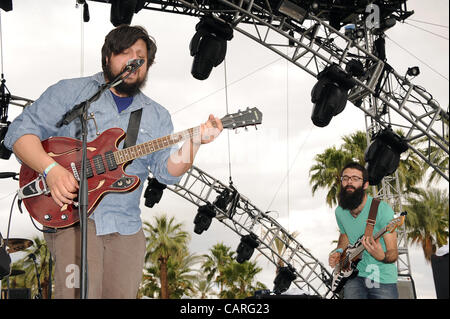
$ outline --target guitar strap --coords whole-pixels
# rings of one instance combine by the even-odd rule
[[[125,141],[123,145],[123,149],[127,148],[128,147],[133,146],[136,144],[142,113],[142,108],[132,112],[130,115]]]
[[[365,237],[372,236],[373,234],[374,227],[376,222],[376,218],[380,201],[379,199],[373,198],[372,201],[370,209],[368,218],[366,223],[366,227],[364,235]]]

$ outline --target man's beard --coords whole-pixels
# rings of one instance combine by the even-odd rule
[[[339,195],[339,204],[343,209],[350,210],[350,211],[356,209],[362,202],[364,198],[365,192],[365,191],[362,186],[358,188],[356,188],[350,185],[348,185],[344,188],[342,186]],[[353,187],[354,191],[350,193],[346,190]]]
[[[134,96],[139,93],[140,88],[141,88],[145,85],[147,78],[147,74],[143,80],[138,79],[132,83],[127,83],[123,81],[118,85],[114,87],[118,94],[123,94],[130,97]],[[108,81],[113,81],[119,74],[115,74],[114,75],[109,64],[106,64],[105,76]]]

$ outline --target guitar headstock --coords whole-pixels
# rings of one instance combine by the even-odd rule
[[[258,125],[262,123],[262,113],[256,108],[247,108],[246,110],[237,112],[232,114],[228,114],[221,119],[224,128],[231,129],[235,129],[254,125],[254,126]]]
[[[407,212],[405,211],[406,212],[402,212],[400,216],[391,220],[391,221],[386,227],[387,232],[392,232],[397,228],[401,226],[404,222]]]

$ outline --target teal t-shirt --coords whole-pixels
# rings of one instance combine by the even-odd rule
[[[364,233],[373,197],[368,196],[367,202],[359,215],[355,219],[351,214],[349,210],[345,210],[339,206],[336,208],[335,213],[338,226],[341,233],[346,234],[349,240],[350,244],[354,244]],[[368,278],[376,282],[383,283],[397,283],[397,267],[395,262],[388,264],[378,261],[374,258],[364,249],[362,260],[358,263],[357,268],[359,272],[357,276]],[[373,234],[375,234],[387,225],[394,217],[394,212],[390,206],[385,202],[381,201],[378,210]],[[386,248],[383,237],[381,237],[380,242],[385,252]]]

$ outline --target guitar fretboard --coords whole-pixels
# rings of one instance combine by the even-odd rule
[[[121,164],[135,159],[152,153],[171,146],[185,140],[190,139],[200,134],[200,126],[199,126],[183,131],[162,137],[144,143],[129,147],[125,149],[116,151],[113,154],[115,160],[117,164]]]

